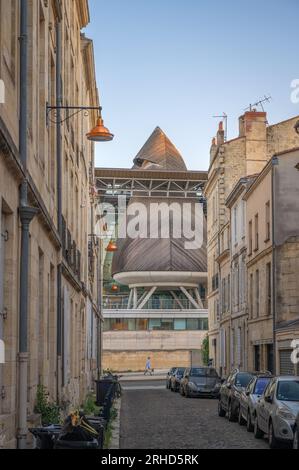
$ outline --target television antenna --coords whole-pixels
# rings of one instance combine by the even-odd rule
[[[269,96],[264,95],[264,98],[261,99],[254,103],[249,105],[244,111],[248,111],[246,110],[252,111],[254,107],[258,107],[259,106],[261,107],[263,112],[265,111],[264,108],[264,103],[269,103],[272,99],[272,98],[269,94]]]
[[[223,119],[224,123],[224,140],[226,143],[228,136],[228,116],[224,111],[222,115],[214,115],[213,118],[219,118]]]

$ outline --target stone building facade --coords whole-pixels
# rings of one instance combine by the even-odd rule
[[[238,304],[232,305],[233,286],[238,284],[236,279],[234,284],[231,277],[235,277],[234,266],[237,270],[237,277],[240,267],[238,263],[233,263],[234,257],[245,259],[245,255],[239,252],[239,243],[236,252],[232,250],[231,223],[231,207],[226,205],[240,179],[259,174],[272,156],[277,152],[294,148],[298,145],[299,138],[293,129],[297,118],[293,118],[274,125],[268,126],[266,113],[252,110],[245,113],[239,120],[239,137],[225,142],[222,124],[221,122],[216,137],[212,142],[208,182],[205,188],[205,194],[207,199],[208,215],[207,219],[208,241],[207,245],[208,255],[208,297],[209,321],[210,357],[218,370],[225,373],[238,363],[242,368],[247,366],[245,357],[240,361],[235,356],[235,351],[239,357],[239,345],[242,340],[242,332],[237,330],[237,336],[230,330],[230,337],[219,336],[221,328],[227,329],[232,321],[232,312],[237,315],[240,313]],[[244,314],[246,307],[243,299],[242,310]],[[229,240],[225,242],[226,232],[229,233]],[[221,356],[220,350],[225,351]],[[229,290],[226,294],[223,289]],[[242,212],[237,217],[242,217]],[[226,358],[224,363],[224,354]]]
[[[65,407],[81,404],[93,382],[97,367],[97,352],[100,336],[97,279],[97,245],[93,235],[94,177],[94,145],[86,140],[86,134],[94,124],[97,113],[91,112],[87,118],[81,113],[72,117],[63,111],[61,119],[71,118],[60,124],[61,138],[62,172],[57,171],[57,112],[46,113],[47,102],[54,107],[57,103],[57,80],[62,85],[62,105],[98,106],[92,42],[80,32],[89,22],[88,2],[84,0],[28,1],[28,70],[23,72],[29,74],[28,86],[27,169],[20,159],[19,122],[21,107],[20,94],[20,47],[18,39],[20,35],[20,2],[16,0],[0,0],[0,77],[5,86],[5,103],[0,105],[0,335],[5,345],[5,363],[0,366],[0,447],[17,447],[19,421],[18,404],[19,390],[19,326],[21,233],[19,212],[20,204],[19,186],[27,180],[29,204],[39,210],[30,225],[29,258],[28,326],[28,370],[27,411],[28,425],[38,424],[40,419],[35,413],[36,397],[38,385],[46,386],[51,401],[57,401]],[[61,231],[58,226],[58,172],[62,178],[62,206]],[[57,54],[61,47],[61,76],[57,78]],[[62,42],[58,44],[56,31],[59,24]],[[58,277],[61,271],[61,296],[58,295]],[[58,316],[58,308],[61,312],[61,321]]]
[[[299,239],[298,216],[299,212],[298,197],[299,186],[298,181],[299,155],[298,148],[287,152],[279,153],[274,156],[247,191],[244,197],[247,208],[247,220],[249,249],[248,254],[248,288],[252,290],[253,301],[250,297],[248,302],[249,310],[248,331],[249,339],[249,365],[259,370],[264,368],[274,370],[279,374],[290,374],[299,373],[298,358],[295,350],[298,345],[291,342],[299,340],[299,286],[298,281]],[[254,234],[251,238],[252,221],[255,217]],[[250,282],[255,276],[253,289]]]

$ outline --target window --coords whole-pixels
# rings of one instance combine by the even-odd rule
[[[187,325],[186,324],[186,319],[175,319],[174,322],[174,330],[186,330]]]
[[[110,319],[105,319],[104,322],[104,326],[103,330],[104,332],[106,331],[110,331],[111,329]]]
[[[255,305],[256,317],[259,317],[259,298],[260,294],[259,277],[259,270],[256,270],[256,280],[255,297]]]
[[[237,359],[236,357],[237,363],[237,365],[240,366],[241,364],[241,328],[237,328],[237,344],[236,351]]]
[[[260,371],[260,347],[261,346],[257,345],[255,346],[254,347],[254,363],[255,371]]]
[[[198,319],[187,319],[187,330],[198,330]]]
[[[208,319],[206,318],[202,319],[200,319],[198,320],[199,324],[199,330],[208,330]]]
[[[265,221],[266,225],[265,229],[266,237],[265,241],[269,241],[270,239],[270,202],[269,200],[266,204],[265,209]]]
[[[123,331],[128,330],[128,321],[125,319],[111,319],[111,330],[114,331]]]
[[[250,274],[249,289],[249,307],[250,317],[253,318],[253,273]]]
[[[253,247],[252,230],[252,221],[249,221],[248,230],[248,246],[249,250],[248,255],[251,255],[252,253]]]
[[[266,268],[266,314],[269,315],[271,314],[272,294],[271,281],[271,263],[267,263]]]
[[[136,329],[136,319],[128,319],[128,330],[131,331],[135,331]]]
[[[259,248],[259,223],[258,214],[256,214],[255,217],[255,248],[253,249],[258,250]]]
[[[148,328],[148,319],[136,319],[136,330],[141,331],[147,330]]]
[[[234,240],[235,245],[237,242],[237,207],[234,207],[234,219],[233,226]]]
[[[273,344],[267,344],[266,347],[267,365],[267,370],[273,373],[274,369],[274,351]]]
[[[230,280],[230,274],[228,275],[227,290],[227,305],[229,310],[230,308],[230,287],[231,289],[230,283],[231,285]]]

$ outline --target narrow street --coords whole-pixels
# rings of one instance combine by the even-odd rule
[[[121,431],[120,448],[125,449],[189,449],[193,448],[200,449],[264,449],[269,448],[266,440],[256,440],[252,433],[248,433],[245,427],[240,427],[238,423],[231,423],[225,418],[219,418],[217,414],[217,400],[209,399],[187,399],[182,397],[177,393],[173,393],[165,388],[165,381],[156,381],[137,382],[124,384],[121,414]]]

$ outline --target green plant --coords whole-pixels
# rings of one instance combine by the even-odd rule
[[[38,385],[37,392],[35,412],[41,415],[42,425],[47,426],[53,424],[59,424],[61,420],[60,414],[61,410],[59,406],[49,400],[49,395],[46,389],[43,385]]]
[[[82,407],[82,409],[85,415],[94,415],[99,414],[100,410],[100,408],[96,405],[95,401],[96,399],[94,394],[90,393],[91,394],[87,395],[86,399]]]
[[[109,446],[112,438],[113,430],[113,422],[117,417],[118,413],[116,409],[113,406],[110,413],[110,419],[107,428],[105,432],[104,441],[104,449],[109,449]]]
[[[208,334],[204,339],[202,345],[202,356],[203,364],[206,366],[208,366],[209,362],[209,339]]]

